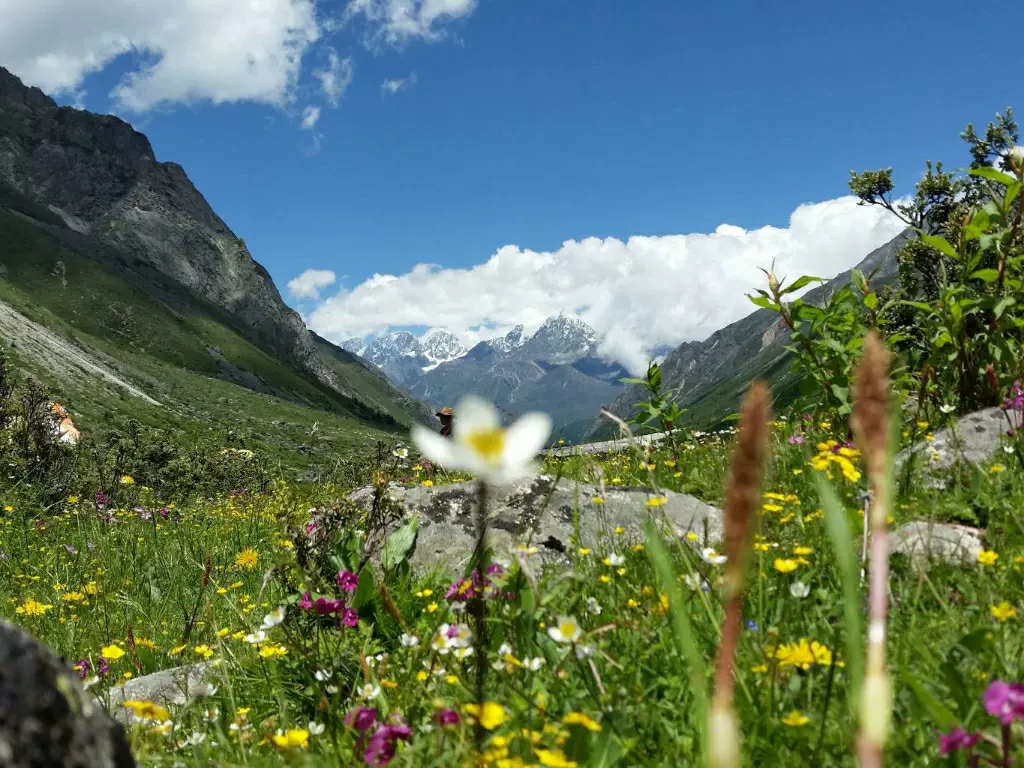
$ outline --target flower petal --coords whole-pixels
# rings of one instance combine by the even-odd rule
[[[511,467],[534,459],[546,443],[551,433],[553,425],[552,420],[547,414],[539,412],[531,412],[518,419],[506,432],[505,440],[504,463]]]
[[[474,395],[469,395],[462,398],[458,403],[454,411],[453,429],[454,437],[458,439],[465,435],[475,432],[499,428],[501,424],[500,416],[496,408],[488,402]]]
[[[456,459],[456,451],[452,441],[419,425],[413,425],[410,436],[420,452],[432,461],[446,467],[455,468],[458,463]]]

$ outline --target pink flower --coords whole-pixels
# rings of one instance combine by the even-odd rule
[[[998,680],[990,684],[983,695],[983,703],[988,714],[1000,718],[1000,722],[1005,726],[1009,725],[1016,719],[1024,720],[1024,684],[1018,683],[1011,684]]]
[[[791,435],[788,439],[789,444],[802,444],[806,441],[803,435],[798,433]]]
[[[358,577],[353,573],[347,570],[337,572],[336,581],[338,587],[348,593],[351,593],[355,591],[358,585]]]
[[[436,724],[440,727],[449,727],[456,726],[462,721],[459,715],[454,709],[443,709],[435,713],[434,718]]]
[[[356,627],[358,623],[358,614],[353,608],[344,608],[341,614],[341,623],[350,627]]]
[[[334,613],[340,613],[342,609],[342,603],[338,600],[330,600],[321,596],[313,604],[313,611],[319,615],[328,615]]]
[[[297,607],[302,610],[310,610],[313,606],[313,602],[309,593],[308,592],[303,594],[301,600],[297,603]]]
[[[980,738],[980,734],[970,734],[965,730],[961,728],[956,728],[949,735],[939,735],[939,748],[941,756],[946,756],[961,749],[969,749],[975,745]]]
[[[365,732],[371,728],[376,723],[377,711],[375,708],[365,707],[357,707],[349,710],[345,717],[344,721],[345,725],[361,732]]]
[[[364,755],[366,764],[374,767],[387,765],[394,757],[398,740],[408,741],[412,735],[412,731],[407,725],[394,724],[380,725],[370,738]]]

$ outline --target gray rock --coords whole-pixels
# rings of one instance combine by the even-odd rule
[[[517,544],[529,544],[537,547],[543,561],[564,562],[572,546],[596,546],[602,534],[610,535],[617,526],[625,529],[624,537],[630,541],[642,541],[644,525],[648,518],[665,521],[680,537],[691,531],[697,535],[697,543],[712,543],[722,539],[722,513],[716,508],[688,495],[665,491],[665,504],[654,508],[644,504],[652,495],[645,489],[606,488],[602,494],[600,486],[540,475],[528,477],[514,483],[491,486],[489,490],[489,537],[496,554],[510,555]],[[462,569],[475,546],[475,520],[478,486],[474,481],[444,486],[403,488],[394,484],[389,490],[390,496],[404,508],[405,517],[418,516],[420,524],[416,548],[410,562],[416,568],[423,569],[437,566]],[[373,499],[373,487],[367,487],[350,494],[350,500],[365,508]],[[574,516],[578,513],[580,540],[574,544]],[[604,503],[592,501],[600,495]]]
[[[980,531],[966,526],[920,521],[915,521],[900,526],[892,535],[890,552],[908,555],[915,567],[925,567],[934,562],[940,562],[954,564],[976,564],[978,556],[983,547],[979,537]]]
[[[166,707],[170,705],[181,706],[191,698],[196,698],[207,693],[211,669],[207,663],[198,663],[157,672],[129,680],[121,687],[112,688],[109,692],[109,704],[111,715],[120,722],[130,722],[131,716],[121,705],[124,700],[149,701]]]
[[[634,436],[630,439],[621,439],[595,442],[576,445],[567,445],[545,450],[543,454],[553,457],[567,457],[577,455],[588,455],[612,453],[628,449],[631,445],[640,446],[656,445],[668,436],[667,431],[644,435]]]
[[[928,485],[933,488],[945,488],[950,470],[960,462],[979,466],[991,460],[1000,448],[1003,438],[1009,426],[1004,412],[997,406],[966,415],[954,425],[934,433],[934,441],[925,441],[901,452],[895,458],[898,472],[913,455],[915,465],[923,474]]]
[[[77,675],[53,652],[13,625],[0,620],[0,765],[7,768],[131,768],[135,766],[123,729],[109,718],[98,704],[85,692]]]

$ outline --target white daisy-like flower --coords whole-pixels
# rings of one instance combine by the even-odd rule
[[[285,617],[286,610],[286,606],[281,606],[266,615],[263,620],[261,627],[262,630],[269,630],[282,623]]]
[[[542,413],[528,413],[507,429],[502,426],[499,412],[489,403],[475,396],[467,396],[456,405],[452,437],[447,438],[416,424],[412,430],[412,438],[422,455],[449,469],[461,469],[489,482],[498,483],[517,479],[533,471],[533,461],[548,439],[552,428],[551,417]]]
[[[578,640],[582,633],[581,627],[575,617],[562,615],[557,617],[556,622],[548,628],[548,633],[551,638],[560,643],[574,643]]]
[[[333,695],[338,693],[339,689],[337,686],[333,685],[326,686],[326,691],[329,695]]]
[[[506,642],[500,645],[498,652],[499,657],[504,657],[504,656],[512,654],[513,648]]]
[[[577,644],[574,649],[576,657],[581,660],[592,656],[594,652],[594,646],[583,644]]]
[[[262,630],[257,630],[256,632],[248,634],[244,638],[247,643],[255,645],[264,642],[266,639],[266,633]]]
[[[453,654],[457,660],[463,660],[467,658],[473,654],[473,647],[460,647],[455,649]]]
[[[318,669],[314,674],[315,679],[320,682],[325,682],[331,678],[333,674],[333,671],[325,669]]]
[[[311,735],[317,736],[323,733],[326,725],[312,721],[308,722],[308,730]]]
[[[219,709],[216,707],[212,707],[207,709],[203,712],[202,717],[205,722],[216,722],[219,717]]]
[[[471,644],[472,638],[472,631],[468,625],[463,623],[453,625],[454,633],[451,627],[448,628],[448,633],[451,634],[450,641],[451,646],[458,648],[466,648]]]
[[[412,635],[407,633],[403,633],[400,638],[401,646],[409,648],[414,647],[418,645],[420,641],[416,635]]]
[[[789,590],[793,598],[802,599],[809,595],[810,589],[808,585],[799,581],[791,583]]]
[[[524,658],[523,663],[524,667],[531,671],[537,671],[544,665],[545,661],[543,657],[534,657],[532,658]]]
[[[393,455],[398,458],[407,459],[409,455],[408,449],[404,447],[396,449],[397,450],[393,451]]]
[[[357,689],[358,697],[368,700],[373,700],[379,695],[381,690],[379,686],[374,685],[371,683],[367,683]]]
[[[586,597],[586,608],[587,612],[595,615],[599,615],[602,611],[602,607],[597,600],[593,597]]]
[[[1002,448],[1005,453],[1010,454],[1014,453],[1015,449],[1014,445],[1009,444],[1005,444]]]
[[[623,565],[625,561],[625,556],[615,553],[613,553],[608,556],[609,565],[616,567]]]
[[[939,407],[940,412],[947,415],[955,411],[955,406],[950,404],[944,404]]]
[[[207,683],[200,683],[189,688],[188,691],[189,696],[194,699],[205,698],[209,698],[215,695],[218,689],[217,686]]]
[[[701,558],[706,562],[712,565],[718,566],[723,564],[727,561],[727,557],[718,553],[715,549],[710,547],[701,549]]]

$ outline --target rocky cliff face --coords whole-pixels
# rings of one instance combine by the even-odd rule
[[[333,388],[338,382],[320,358],[300,316],[285,305],[269,275],[207,203],[178,164],[157,162],[148,139],[120,119],[59,106],[39,89],[25,87],[17,77],[0,67],[0,180],[30,199],[58,213],[68,225],[97,245],[96,257],[129,261],[116,266],[131,268],[146,267],[182,285],[226,312],[251,340],[281,358],[296,363]]]

